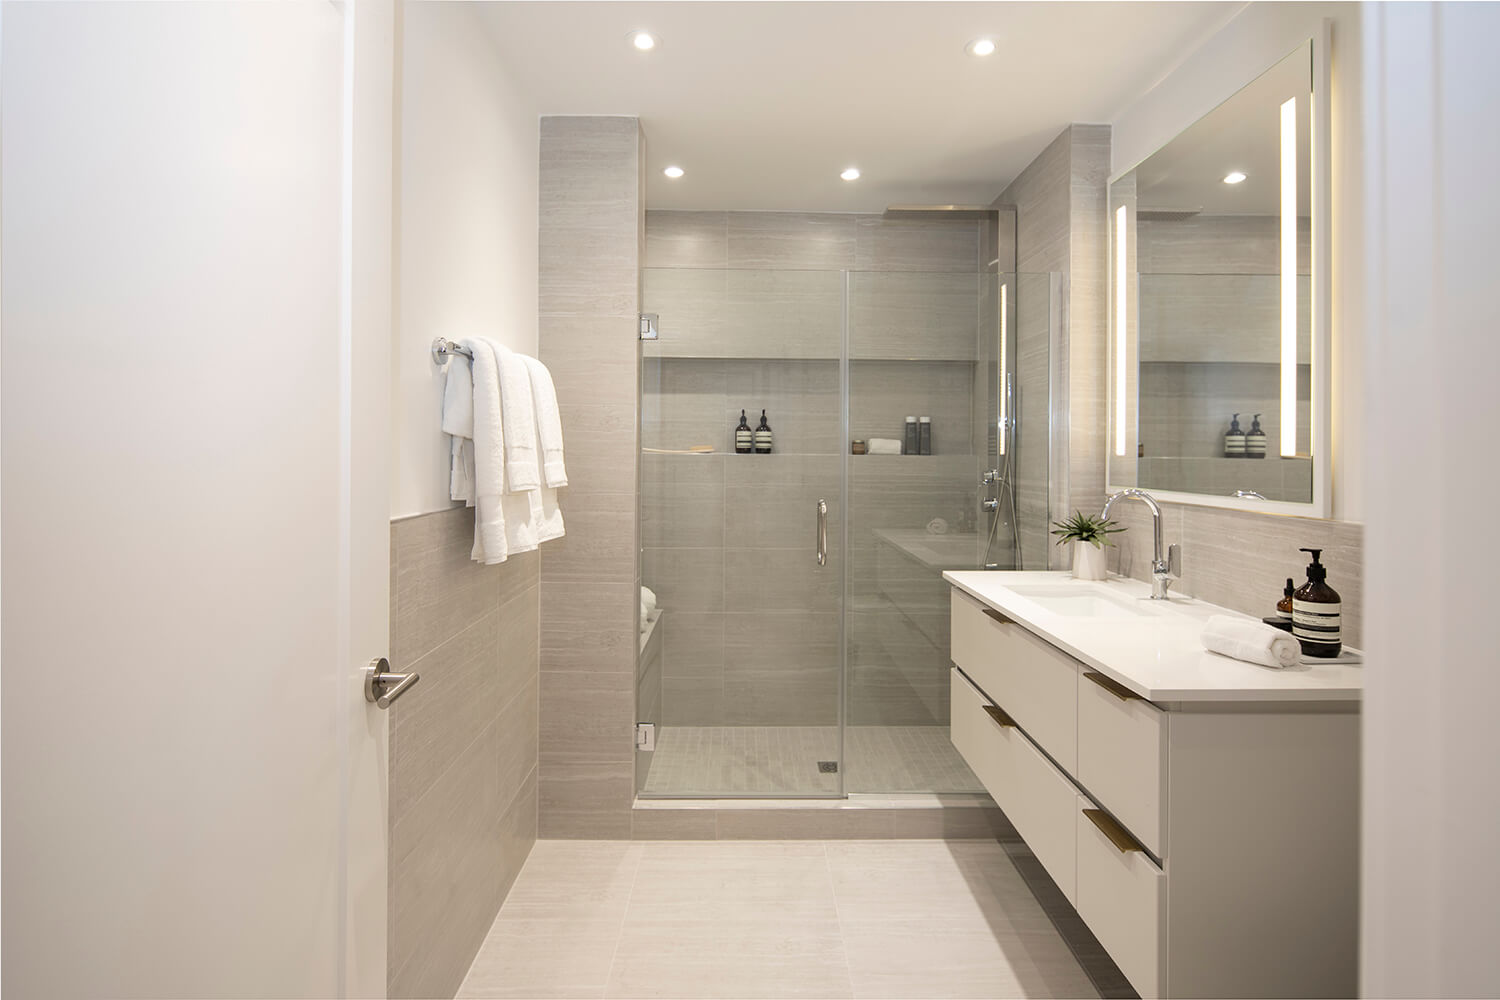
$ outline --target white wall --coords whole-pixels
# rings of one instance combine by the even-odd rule
[[[507,74],[481,17],[472,5],[459,2],[404,3],[398,72],[400,92],[397,247],[397,322],[393,337],[391,517],[447,509],[449,439],[439,427],[444,374],[430,359],[431,339],[484,334],[519,352],[537,354],[538,197],[538,121],[534,102]]]
[[[1171,70],[1158,85],[1113,119],[1113,175],[1135,165],[1308,39],[1319,34],[1324,17],[1332,21],[1332,227],[1333,447],[1332,514],[1336,519],[1358,521],[1365,519],[1360,461],[1364,451],[1363,209],[1362,113],[1360,5],[1349,3],[1253,3]]]
[[[1500,698],[1494,623],[1495,574],[1485,530],[1471,523],[1489,516],[1500,478],[1487,438],[1500,417],[1494,380],[1500,368],[1500,306],[1494,275],[1494,247],[1500,212],[1492,174],[1500,149],[1494,111],[1500,103],[1500,70],[1492,42],[1500,31],[1500,9],[1494,4],[1366,4],[1368,277],[1366,314],[1370,318],[1367,457],[1368,661],[1364,711],[1362,995],[1381,997],[1500,997],[1500,859],[1494,848],[1500,829],[1500,728],[1494,721]]]

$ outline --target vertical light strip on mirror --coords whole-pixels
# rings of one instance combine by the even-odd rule
[[[1295,96],[1281,105],[1281,259],[1280,263],[1281,295],[1280,411],[1281,431],[1280,455],[1284,457],[1296,456],[1297,426],[1296,374],[1297,352],[1297,112]]]
[[[1125,456],[1126,440],[1126,353],[1128,316],[1127,307],[1127,205],[1122,205],[1116,210],[1115,223],[1115,353],[1116,359],[1115,370],[1115,455]]]
[[[999,414],[999,433],[998,450],[1000,455],[1005,455],[1008,424],[1008,312],[1007,304],[1008,286],[1003,282],[1000,287],[999,307],[1000,313],[1000,348],[998,372]]]

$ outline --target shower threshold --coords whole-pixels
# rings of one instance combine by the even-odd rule
[[[845,733],[843,758],[836,769],[828,765],[839,760],[839,731],[837,727],[695,726],[660,726],[641,799],[763,799],[796,801],[839,800],[840,790],[851,795],[900,796],[982,794],[982,786],[950,743],[947,726],[850,726]]]

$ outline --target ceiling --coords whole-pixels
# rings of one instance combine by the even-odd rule
[[[1069,122],[1107,122],[1157,82],[1199,42],[1241,9],[1238,3],[1168,2],[1112,3],[934,2],[497,2],[483,4],[483,15],[509,72],[535,98],[541,115],[639,115],[646,138],[647,204],[649,208],[871,212],[899,203],[989,203]],[[963,47],[978,36],[996,40],[996,53],[982,59],[967,54]],[[658,38],[657,48],[645,53],[633,49],[628,34],[645,28]],[[667,165],[681,165],[686,175],[673,182],[661,173]],[[858,181],[842,181],[838,173],[851,165],[863,171]]]
[[[1298,126],[1298,213],[1310,214],[1312,57],[1310,43],[1306,43],[1192,125],[1135,168],[1137,210],[1200,212],[1207,215],[1280,215],[1281,104],[1292,97],[1297,98]],[[1244,172],[1246,180],[1232,186],[1222,182],[1230,171]]]

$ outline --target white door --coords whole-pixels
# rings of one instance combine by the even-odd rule
[[[385,977],[385,715],[362,698],[359,670],[387,644],[388,548],[385,459],[389,316],[390,6],[320,3],[6,3],[0,13],[0,85],[3,89],[0,278],[0,542],[3,558],[3,986],[6,996],[383,996]]]

